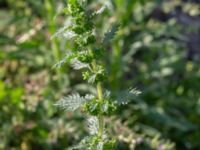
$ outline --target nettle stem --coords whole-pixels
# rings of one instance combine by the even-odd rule
[[[99,119],[99,136],[102,137],[104,130],[104,117],[101,113],[98,117]],[[98,82],[97,85],[97,92],[99,100],[100,101],[102,102],[103,100],[103,95],[101,82]]]
[[[104,81],[106,81],[106,68],[104,65],[104,61],[103,56],[106,48],[110,40],[112,40],[119,28],[119,23],[113,24],[112,28],[103,36],[100,42],[93,32],[96,27],[93,19],[100,14],[104,12],[102,11],[108,7],[106,5],[102,6],[99,10],[95,11],[88,18],[89,11],[85,10],[84,1],[82,0],[68,0],[68,7],[62,11],[67,14],[72,16],[72,21],[71,25],[64,27],[55,34],[55,36],[62,35],[68,36],[67,39],[74,40],[74,45],[72,49],[72,53],[67,55],[65,58],[58,63],[58,67],[66,62],[70,62],[73,68],[76,70],[85,69],[82,73],[83,79],[88,81],[88,83],[96,86],[97,94],[95,98],[94,95],[88,95],[82,96],[79,94],[72,94],[59,100],[56,105],[69,111],[74,111],[79,108],[82,108],[87,114],[91,115],[90,119],[88,120],[90,132],[91,135],[82,140],[79,145],[80,149],[105,150],[112,150],[116,141],[107,136],[103,137],[105,128],[104,116],[108,116],[113,114],[117,108],[119,106],[127,104],[129,101],[140,93],[138,90],[131,88],[119,93],[119,96],[113,99],[109,92],[104,95],[103,88],[102,86]],[[98,131],[96,129],[97,126],[99,126]]]
[[[99,114],[98,118],[99,122],[99,130],[98,134],[102,139],[102,137],[104,130],[104,118],[103,114]],[[98,82],[97,85],[97,92],[98,98],[101,104],[103,101],[103,93],[102,86],[101,82]],[[96,65],[97,67],[96,61],[93,61],[92,64],[93,69],[95,72],[97,68]]]

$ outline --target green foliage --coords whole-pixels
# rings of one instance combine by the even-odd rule
[[[87,71],[83,71],[83,79],[88,81],[89,83],[97,85],[97,93],[98,97],[87,101],[82,97],[78,94],[69,96],[61,99],[55,105],[70,111],[73,111],[82,106],[84,111],[91,115],[96,117],[91,118],[88,120],[89,124],[89,128],[91,136],[87,137],[81,141],[81,144],[77,148],[81,149],[96,150],[109,150],[113,148],[114,142],[109,140],[104,134],[104,125],[103,116],[110,115],[115,111],[117,107],[116,103],[109,98],[103,98],[102,87],[102,82],[107,80],[105,68],[102,64],[103,64],[102,54],[104,53],[104,47],[100,46],[103,44],[104,45],[108,44],[110,40],[114,37],[119,28],[119,24],[114,24],[109,32],[106,33],[101,43],[98,42],[97,37],[94,33],[95,25],[93,21],[95,16],[102,13],[105,8],[104,6],[96,12],[92,13],[92,16],[85,10],[83,5],[80,1],[76,0],[72,0],[68,2],[66,14],[71,15],[71,23],[68,27],[64,27],[57,32],[55,36],[61,35],[65,35],[67,40],[72,39],[73,37],[74,46],[71,55],[73,55],[73,59],[70,60],[68,59],[73,69],[77,70],[81,69],[85,69]],[[133,89],[127,92],[123,93],[118,97],[117,102],[119,104],[127,104],[131,96],[136,96],[140,93]],[[63,63],[63,59],[62,61],[55,66],[61,66]]]
[[[64,109],[68,111],[74,111],[80,107],[85,103],[86,103],[86,99],[83,97],[82,97],[78,94],[74,94],[70,95],[68,97],[64,97],[55,104],[55,105]]]
[[[94,136],[89,136],[87,137],[86,137],[81,141],[79,145],[73,148],[74,149],[92,150],[108,150],[113,149],[115,142],[115,140],[106,140],[104,139],[102,143],[102,139],[98,138],[100,137]]]
[[[97,100],[99,99],[94,99],[90,101],[84,105],[84,111],[85,109],[87,113],[88,112],[91,115],[98,116],[98,114],[102,114],[106,116],[109,115],[110,115],[114,112],[116,111],[117,107],[118,106],[109,99],[105,99],[102,101]]]
[[[116,141],[112,139],[108,139],[108,135],[107,137],[106,133],[103,133],[102,137],[98,135],[99,131],[99,121],[97,117],[90,117],[87,121],[88,131],[89,129],[90,136],[85,137],[78,145],[73,147],[72,149],[76,149],[91,150],[108,150],[113,149],[115,142]]]
[[[73,69],[77,70],[85,68],[89,68],[90,66],[87,64],[80,61],[76,59],[75,59],[71,61],[71,65],[73,68]]]
[[[104,113],[105,120],[104,133],[111,142],[114,137],[115,150],[155,150],[159,149],[168,150],[178,149],[189,150],[199,149],[200,145],[199,139],[200,135],[199,129],[200,125],[199,117],[200,113],[199,85],[200,81],[199,54],[198,50],[199,44],[199,25],[198,21],[199,9],[197,0],[189,1],[175,1],[119,0],[91,0],[79,1],[81,8],[83,5],[86,14],[85,21],[88,17],[92,23],[87,23],[93,26],[91,37],[87,38],[91,33],[84,33],[85,37],[80,37],[74,30],[81,31],[80,26],[73,28],[74,21],[67,8],[62,8],[70,1],[62,0],[6,0],[0,2],[0,76],[0,150],[29,150],[33,149],[46,150],[62,150],[76,144],[86,135],[87,123],[83,127],[83,113],[90,117],[99,112]],[[79,96],[87,101],[80,106],[81,111],[74,112],[58,111],[53,104],[61,97],[74,91],[80,92]],[[103,79],[103,102],[98,102],[98,95],[95,89],[90,83],[96,84],[98,80],[91,64],[93,60],[102,67]],[[131,89],[122,90],[136,85],[143,91],[139,98],[131,97],[127,99],[117,99]],[[88,144],[94,143],[94,148],[102,148],[102,139],[98,136],[89,134]],[[115,36],[103,44],[104,36],[111,31],[116,22],[120,24]],[[75,73],[71,64],[74,59],[90,66],[82,68]],[[75,42],[84,39],[81,47]],[[86,47],[87,39],[94,42]],[[51,69],[53,63],[58,63],[54,66],[60,69]],[[83,76],[85,80],[90,82],[81,82]],[[57,27],[61,30],[56,33]],[[77,22],[85,20],[80,18]],[[123,106],[128,101],[129,105]],[[51,41],[49,35],[53,35]]]
[[[114,23],[116,24],[113,24],[111,30],[106,33],[105,34],[103,40],[103,44],[105,44],[105,45],[109,43],[109,41],[113,39],[120,26],[118,23]]]
[[[141,94],[141,91],[138,90],[134,88],[130,88],[130,89],[123,91],[119,93],[117,98],[116,99],[117,103],[120,105],[124,105],[128,104],[131,100],[136,100],[138,95]]]
[[[96,17],[98,15],[102,14],[108,7],[106,4],[102,6],[99,10],[95,11],[92,15],[92,17]]]

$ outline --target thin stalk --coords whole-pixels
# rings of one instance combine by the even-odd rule
[[[102,137],[104,130],[104,118],[103,114],[99,114],[98,118],[99,122],[99,129],[98,133],[100,137]],[[101,82],[98,82],[97,85],[97,92],[98,98],[101,104],[103,101],[103,95],[102,86]],[[93,61],[92,64],[93,70],[96,71],[97,67],[96,69],[97,64],[96,66],[96,61]]]
[[[119,87],[123,84],[119,84],[121,83],[117,81],[120,81],[123,74],[122,71],[124,69],[120,68],[122,67],[122,63],[121,59],[122,61],[121,54],[121,47],[119,42],[115,44],[114,43],[113,47],[111,63],[111,68],[110,68],[112,76],[111,77],[111,86],[112,86],[111,88],[115,91],[117,91],[121,88]]]
[[[101,113],[98,117],[99,117],[99,136],[102,137],[104,130],[103,132],[104,128],[104,117]],[[97,90],[99,101],[101,101],[102,103],[103,99],[103,95],[101,82],[98,82],[97,85]]]
[[[55,10],[53,8],[53,4],[51,0],[45,0],[45,6],[48,13],[47,14],[47,22],[49,27],[49,31],[52,36],[56,31],[56,24],[54,20],[53,19],[55,12],[54,12]],[[50,44],[52,51],[52,52],[55,62],[58,62],[61,58],[61,54],[59,50],[59,43],[57,39],[53,39],[51,42],[51,46]],[[59,86],[62,84],[61,78],[61,74],[63,72],[59,69],[57,69],[56,72],[57,76],[58,74]]]

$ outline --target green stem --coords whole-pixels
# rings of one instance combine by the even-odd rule
[[[102,137],[104,128],[104,118],[102,114],[99,114],[98,119],[99,117],[99,136]],[[98,82],[97,85],[97,90],[99,101],[103,101],[103,95],[101,82]]]
[[[48,24],[48,29],[51,35],[53,35],[56,31],[56,24],[54,20],[53,19],[55,12],[54,7],[53,9],[53,4],[51,0],[45,0],[45,5],[47,12],[47,18],[46,20]],[[50,46],[52,50],[52,54],[56,63],[57,62],[61,59],[61,54],[59,50],[59,43],[57,39],[53,39],[51,42],[51,45]],[[58,76],[59,86],[63,85],[62,84],[61,77],[62,72],[59,68],[58,70],[57,68],[56,73]]]
[[[117,81],[120,81],[123,74],[122,71],[124,69],[120,68],[122,67],[121,63],[122,65],[121,53],[121,49],[119,41],[118,43],[117,43],[113,45],[111,64],[111,69],[110,67],[111,73],[112,75],[110,79],[111,79],[111,88],[115,91],[119,91],[117,90],[121,88],[119,87],[123,85],[119,82]]]
[[[104,118],[103,114],[99,114],[98,116],[99,124],[99,129],[98,134],[102,139],[102,137],[104,130]],[[101,103],[103,102],[103,95],[102,86],[101,82],[98,82],[97,85],[97,92],[98,98]],[[97,66],[96,61],[93,61],[92,64],[93,69],[95,72],[97,68],[95,67]]]

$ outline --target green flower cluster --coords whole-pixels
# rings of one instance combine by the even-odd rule
[[[94,98],[83,106],[84,110],[90,114],[90,115],[97,116],[100,114],[104,115],[105,116],[109,116],[113,114],[117,108],[117,105],[110,100],[108,99],[104,99],[103,101],[99,101],[99,99]]]

